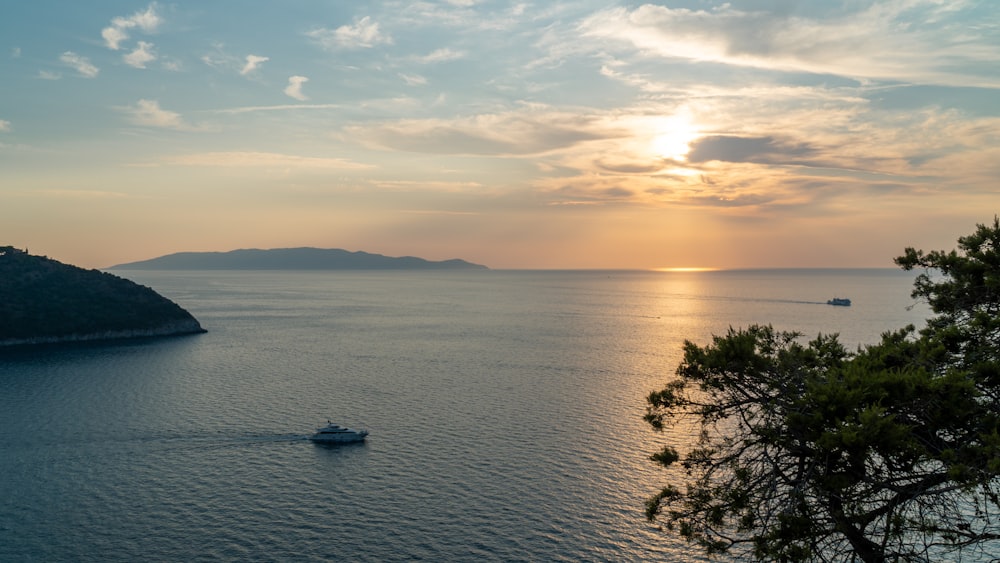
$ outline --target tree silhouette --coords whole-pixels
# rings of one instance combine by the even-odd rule
[[[679,465],[675,480],[647,502],[647,515],[712,553],[726,552],[761,561],[925,561],[997,550],[1000,537],[1000,316],[1000,223],[996,218],[991,226],[978,225],[974,234],[959,239],[958,251],[926,253],[909,248],[895,262],[905,269],[926,268],[915,282],[913,296],[927,301],[935,315],[919,333],[911,326],[883,335],[880,342],[849,353],[833,335],[802,343],[800,334],[757,325],[718,336],[704,347],[686,341],[676,379],[649,396],[646,419],[658,431],[694,419],[698,430],[694,445],[683,451],[669,446],[651,457],[663,466]]]

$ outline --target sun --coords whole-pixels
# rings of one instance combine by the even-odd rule
[[[655,135],[652,142],[652,151],[661,158],[678,161],[685,161],[691,149],[690,144],[698,136],[699,132],[691,117],[690,112],[684,111],[669,117],[660,119],[655,126]]]

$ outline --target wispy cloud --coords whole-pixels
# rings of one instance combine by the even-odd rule
[[[99,68],[91,63],[88,58],[79,55],[71,51],[65,51],[60,57],[60,61],[73,68],[82,76],[89,78],[95,78],[99,72]]]
[[[240,74],[245,76],[253,72],[260,67],[261,64],[270,60],[269,57],[259,56],[251,54],[246,56],[245,60],[245,64],[240,71]]]
[[[996,181],[987,178],[999,172],[1000,117],[972,118],[947,109],[927,108],[919,112],[873,108],[863,100],[829,94],[804,95],[793,102],[767,105],[766,98],[746,97],[733,96],[704,102],[696,115],[713,133],[692,139],[685,162],[658,158],[653,150],[655,138],[642,134],[643,121],[650,121],[651,108],[612,117],[634,133],[622,139],[600,139],[554,152],[543,161],[556,173],[536,177],[535,186],[559,201],[603,203],[628,202],[657,206],[679,205],[728,210],[727,213],[783,213],[791,209],[811,209],[813,213],[839,213],[847,202],[860,197],[884,199],[951,193],[989,193]]]
[[[708,162],[713,160],[731,162],[753,162],[765,164],[776,164],[807,163],[818,151],[804,143],[784,143],[771,136],[759,137],[749,137],[726,135],[705,136],[692,143],[691,149],[686,160],[692,163]]]
[[[321,28],[305,33],[308,37],[312,38],[324,48],[329,50],[371,48],[379,44],[390,44],[394,41],[391,36],[382,32],[378,23],[372,20],[369,15],[355,21],[353,25],[345,25],[335,29]]]
[[[416,57],[416,60],[421,63],[427,64],[447,61],[461,59],[465,57],[466,53],[462,51],[456,51],[449,48],[440,48],[426,55]]]
[[[162,60],[162,67],[166,70],[176,72],[182,70],[183,66],[182,62],[180,60],[172,58],[166,58]]]
[[[289,77],[288,84],[284,90],[284,93],[288,96],[303,101],[309,99],[302,91],[303,84],[310,80],[306,77],[297,75]]]
[[[60,200],[70,199],[79,200],[104,199],[117,199],[134,197],[130,195],[122,192],[98,190],[76,189],[44,189],[40,190],[33,190],[31,195],[38,195],[43,197],[56,198]]]
[[[139,41],[135,49],[131,52],[123,56],[123,60],[129,65],[135,68],[146,69],[146,63],[156,60],[157,56],[153,51],[153,44],[143,41]]]
[[[140,99],[135,106],[130,106],[123,109],[132,123],[137,125],[186,131],[198,130],[198,128],[185,122],[179,113],[163,109],[156,100]]]
[[[172,158],[166,161],[171,164],[187,166],[228,167],[304,168],[313,169],[369,169],[373,166],[339,158],[308,157],[278,153],[260,152],[232,151],[228,152],[214,152],[185,155]]]
[[[225,114],[237,114],[261,112],[266,112],[310,110],[319,110],[340,109],[344,107],[342,104],[282,104],[284,105],[262,106],[250,106],[218,110],[214,113]]]
[[[625,135],[624,131],[616,130],[592,115],[553,110],[549,108],[528,107],[523,109],[506,112],[448,119],[407,119],[371,125],[355,125],[345,128],[345,135],[379,148],[436,154],[517,155],[535,155],[561,149],[591,140]]]
[[[969,85],[1000,86],[1000,75],[985,81],[981,65],[1000,64],[1000,44],[986,38],[989,27],[979,28],[963,25],[960,33],[948,20],[950,10],[939,0],[910,0],[864,4],[829,13],[823,18],[794,14],[787,10],[764,11],[744,11],[727,4],[712,10],[694,10],[646,4],[634,9],[616,8],[602,11],[584,20],[580,28],[585,37],[612,40],[620,45],[628,44],[641,54],[775,70],[829,74],[866,79],[897,79],[928,83],[961,83]],[[978,43],[979,49],[968,49],[969,42]]]
[[[40,70],[37,76],[37,78],[45,80],[52,80],[52,81],[61,79],[61,74],[45,70]]]
[[[412,86],[422,86],[427,84],[427,79],[423,76],[411,74],[400,73],[399,75],[407,85]]]
[[[12,58],[16,59],[21,57],[22,52],[20,47],[15,47],[11,49],[11,58]]]
[[[11,131],[11,122],[7,120],[0,119],[0,132],[7,132]]]
[[[225,44],[215,43],[212,51],[201,56],[200,59],[205,65],[222,70],[236,72],[243,76],[250,76],[257,72],[264,63],[270,60],[269,57],[252,54],[247,55],[241,58],[226,51]]]
[[[103,29],[101,33],[107,47],[113,50],[120,50],[122,42],[129,38],[129,30],[137,28],[146,33],[153,33],[164,21],[157,12],[157,5],[154,1],[143,11],[137,12],[127,17],[116,17],[112,19],[111,25]]]
[[[476,6],[482,2],[409,2],[401,3],[393,15],[392,25],[397,28],[441,27],[441,26],[470,31],[508,29],[516,18],[517,8],[511,9],[506,7],[507,3],[499,3],[505,7],[499,10],[480,9]]]
[[[200,59],[205,65],[212,67],[234,67],[239,68],[241,61],[236,57],[227,53],[224,48],[224,45],[220,43],[213,44],[214,51],[201,56]]]
[[[424,192],[431,190],[439,192],[446,192],[457,193],[482,190],[486,187],[482,183],[469,181],[415,180],[373,180],[372,184],[382,190],[390,190]],[[422,214],[465,215],[478,215],[481,213],[475,212],[431,210],[404,210],[405,213]]]

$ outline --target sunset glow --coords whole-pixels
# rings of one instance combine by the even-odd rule
[[[654,271],[663,272],[701,272],[718,271],[718,268],[706,267],[668,267],[664,268],[658,268]]]
[[[906,247],[941,248],[1000,211],[1000,40],[995,32],[1000,10],[991,2],[776,2],[677,0],[652,4],[560,1],[538,5],[479,1],[304,3],[292,11],[280,3],[259,3],[251,10],[189,0],[94,3],[43,0],[10,3],[0,21],[0,84],[0,241],[84,266],[99,267],[176,252],[311,246],[440,259],[460,258],[498,268],[651,268],[709,264],[725,267],[886,267]]]
[[[681,161],[685,160],[691,149],[690,145],[696,138],[698,134],[696,126],[692,123],[692,119],[688,111],[663,120],[657,127],[659,131],[653,142],[653,149],[656,154],[666,159]]]

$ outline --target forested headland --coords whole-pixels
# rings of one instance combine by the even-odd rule
[[[1,246],[0,251],[0,345],[13,345],[200,333],[205,331],[193,316],[178,305],[147,287],[105,272],[80,268],[9,246]]]

